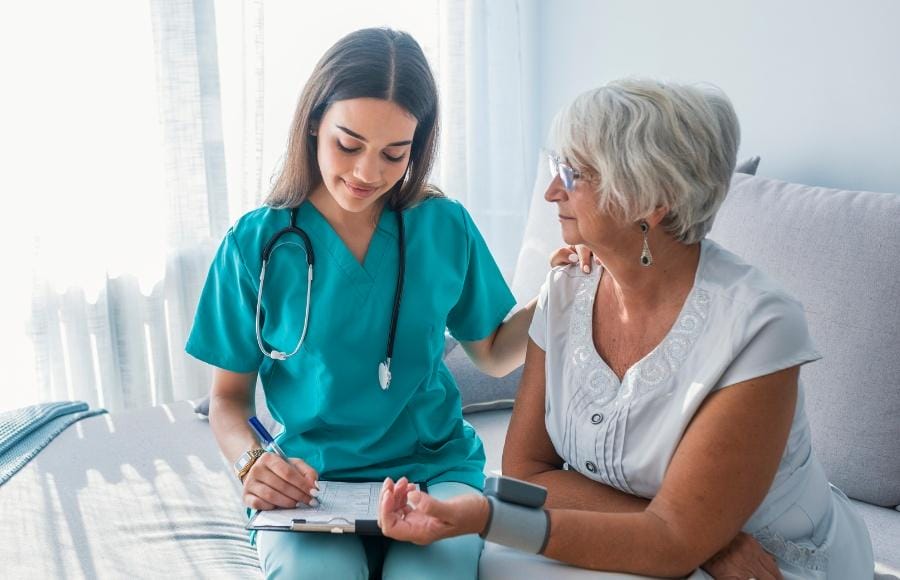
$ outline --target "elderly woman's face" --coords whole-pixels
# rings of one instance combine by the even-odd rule
[[[612,245],[628,225],[608,214],[601,212],[598,206],[598,198],[595,181],[583,178],[575,180],[572,192],[566,190],[559,176],[555,176],[547,189],[544,196],[547,201],[556,204],[564,242],[571,245],[582,244],[595,249]]]

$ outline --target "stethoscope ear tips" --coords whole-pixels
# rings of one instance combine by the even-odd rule
[[[389,361],[380,362],[378,372],[379,378],[379,382],[382,390],[387,390],[390,385],[392,376],[389,367]]]

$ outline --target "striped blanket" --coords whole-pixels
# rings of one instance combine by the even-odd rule
[[[69,425],[84,418],[104,413],[105,409],[89,410],[87,403],[80,401],[68,401],[40,404],[22,408],[0,414],[0,486],[5,483]]]

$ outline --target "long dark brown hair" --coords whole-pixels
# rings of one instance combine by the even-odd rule
[[[300,96],[292,123],[284,161],[265,204],[275,207],[295,207],[302,203],[322,180],[317,160],[316,139],[309,133],[315,128],[331,104],[338,101],[359,98],[377,98],[395,103],[418,119],[412,142],[406,175],[386,194],[386,204],[397,210],[406,209],[425,197],[441,195],[439,190],[426,182],[436,154],[439,127],[437,89],[435,79],[419,44],[407,33],[385,28],[368,28],[351,33],[341,39],[325,53],[314,69]]]

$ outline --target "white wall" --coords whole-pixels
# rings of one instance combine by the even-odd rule
[[[718,85],[731,97],[742,124],[741,156],[762,155],[759,175],[797,182],[843,188],[900,192],[900,1],[894,0],[558,0],[540,2],[540,117],[543,136],[557,110],[581,91],[623,76],[647,76],[688,82],[705,81]]]

